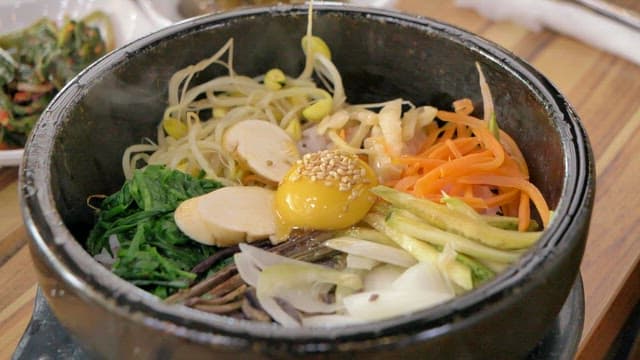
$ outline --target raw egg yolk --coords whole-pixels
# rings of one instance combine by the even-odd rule
[[[349,227],[362,219],[374,204],[376,197],[368,190],[378,184],[374,171],[363,161],[353,154],[332,150],[327,150],[318,152],[307,154],[292,167],[281,182],[275,196],[275,205],[278,222],[278,237],[284,237],[294,228],[325,230],[339,229]]]

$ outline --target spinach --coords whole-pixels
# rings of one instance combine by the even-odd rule
[[[197,275],[188,271],[215,252],[217,248],[200,244],[190,239],[179,230],[174,220],[174,211],[182,201],[213,191],[222,186],[218,182],[192,176],[157,165],[150,165],[143,169],[135,171],[132,179],[126,182],[119,191],[105,198],[100,207],[97,221],[90,233],[86,245],[87,250],[93,255],[100,253],[103,248],[110,252],[109,237],[115,234],[120,244],[112,269],[115,274],[130,282],[163,298],[182,288],[187,288]]]

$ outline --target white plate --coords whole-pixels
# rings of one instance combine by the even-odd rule
[[[0,0],[0,34],[17,30],[28,26],[42,17],[47,17],[59,23],[63,23],[65,16],[80,18],[93,11],[100,10],[106,13],[110,18],[113,24],[116,46],[121,46],[158,28],[157,24],[149,20],[141,9],[132,0]],[[22,157],[22,150],[0,150],[0,166],[18,166]]]
[[[178,6],[179,0],[164,0],[160,1],[156,0],[137,0],[143,10],[149,18],[158,26],[167,26],[174,22],[179,21],[184,19],[178,11]],[[353,5],[377,7],[384,7],[391,8],[395,4],[396,0],[350,0],[349,3]],[[321,3],[323,0],[316,0],[315,3]],[[330,3],[332,0],[328,0],[325,2]]]

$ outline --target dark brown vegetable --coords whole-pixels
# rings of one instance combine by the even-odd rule
[[[212,296],[210,297],[221,296],[232,291],[237,288],[244,285],[242,279],[238,273],[229,278],[206,293],[205,296]]]
[[[242,300],[238,300],[233,302],[222,305],[195,305],[194,308],[204,311],[209,312],[220,314],[225,314],[233,312],[241,308],[242,304]]]
[[[255,296],[255,289],[246,285],[238,273],[235,265],[231,263],[214,274],[189,288],[178,292],[165,300],[170,303],[181,303],[187,306],[208,312],[231,315],[237,318],[251,319],[259,321],[270,321],[270,317],[262,310]],[[344,257],[334,250],[323,245],[323,243],[334,235],[328,232],[321,232],[295,231],[288,240],[275,246],[269,246],[268,242],[259,242],[251,245],[262,247],[266,250],[280,255],[304,261],[319,263],[329,266],[339,268],[344,267]],[[203,273],[215,264],[231,256],[238,251],[237,247],[233,247],[218,252],[195,267],[192,271]],[[294,309],[289,309],[293,317],[300,317]],[[285,310],[291,307],[284,303]],[[223,255],[218,254],[224,251]]]
[[[187,299],[194,297],[197,297],[205,293],[214,287],[225,281],[237,273],[235,265],[229,265],[216,273],[215,275],[205,279],[189,288],[185,290],[182,290],[165,299],[166,303],[178,303],[183,302]]]
[[[191,269],[191,272],[199,275],[207,271],[214,265],[220,261],[234,254],[239,251],[238,245],[230,247],[221,249]]]
[[[261,307],[257,299],[255,288],[251,287],[245,292],[242,305],[242,313],[247,319],[264,322],[270,322],[271,318]]]

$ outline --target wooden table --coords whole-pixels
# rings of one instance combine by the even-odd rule
[[[532,32],[510,22],[491,22],[471,11],[456,8],[451,0],[398,0],[398,9],[448,22],[483,36],[509,49],[532,64],[558,86],[576,108],[588,132],[595,154],[597,166],[597,192],[589,239],[581,269],[585,289],[586,313],[583,335],[578,354],[578,359],[595,359],[602,358],[634,305],[640,298],[640,191],[635,189],[640,173],[640,67],[553,32]],[[18,172],[16,168],[2,168],[0,172],[0,285],[0,359],[9,358],[30,318],[36,287],[36,278],[26,243],[27,237],[19,211],[17,180]],[[617,2],[640,11],[640,2],[628,0]]]

